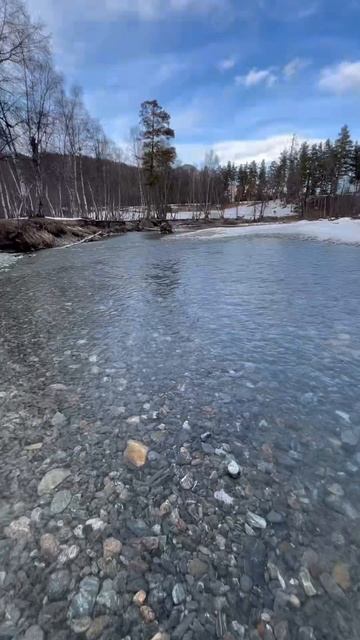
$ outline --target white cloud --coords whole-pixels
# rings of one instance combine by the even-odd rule
[[[345,61],[338,64],[322,69],[320,76],[319,84],[320,88],[336,94],[355,93],[360,92],[360,61],[351,62]]]
[[[254,160],[258,162],[264,160],[268,162],[277,159],[283,150],[290,147],[293,139],[293,134],[286,134],[255,140],[237,140],[221,141],[212,145],[200,144],[181,144],[177,145],[178,154],[181,160],[185,163],[201,164],[204,160],[205,154],[212,149],[219,158],[221,163],[224,164],[230,161],[238,165],[243,163],[250,162]],[[308,139],[300,136],[296,138],[298,145],[307,140],[310,144],[321,141],[318,139]]]
[[[300,71],[304,69],[310,64],[308,60],[298,57],[296,57],[284,66],[283,71],[284,76],[289,79],[297,75]]]
[[[233,69],[236,63],[236,59],[233,57],[229,57],[222,60],[217,64],[217,68],[221,71],[227,71]]]
[[[245,75],[235,77],[236,84],[243,85],[249,88],[257,85],[264,84],[268,87],[272,87],[277,80],[277,76],[273,72],[271,68],[267,69],[259,69],[253,68]]]
[[[172,13],[191,12],[198,15],[205,15],[213,10],[222,8],[228,4],[228,0],[104,0],[100,2],[96,0],[65,0],[60,1],[56,0],[28,0],[29,9],[33,17],[43,20],[52,29],[56,30],[57,22],[62,16],[68,20],[75,16],[90,20],[107,21],[113,17],[124,15],[132,15],[145,20],[159,19]]]
[[[202,109],[194,103],[183,109],[178,111],[172,112],[172,126],[174,127],[177,136],[200,133],[203,123],[204,113]]]

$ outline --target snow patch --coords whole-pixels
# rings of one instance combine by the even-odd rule
[[[280,223],[260,223],[228,228],[220,228],[203,230],[191,232],[186,236],[195,236],[204,240],[222,237],[226,238],[231,237],[255,235],[264,236],[278,236],[282,235],[291,236],[298,236],[306,238],[337,243],[360,244],[360,219],[341,218],[336,220],[329,220],[303,221]]]
[[[219,219],[223,216],[228,219],[258,220],[263,217],[276,219],[296,215],[293,204],[284,205],[280,200],[274,200],[264,203],[253,201],[240,203],[226,208],[222,211],[214,208],[210,211],[209,215],[210,219]],[[173,213],[168,215],[168,219],[181,220],[186,220],[192,218],[193,213],[198,218],[202,219],[205,215],[198,213],[195,204],[192,210],[191,205],[185,210],[178,210],[173,206]]]

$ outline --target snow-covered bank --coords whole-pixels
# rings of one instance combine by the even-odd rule
[[[262,224],[258,223],[235,227],[209,229],[191,232],[187,235],[195,235],[199,238],[204,239],[209,239],[221,237],[232,237],[249,235],[272,236],[286,235],[289,236],[297,236],[324,241],[354,244],[360,244],[360,219],[356,220],[348,218],[333,220],[299,221],[294,222]]]
[[[280,200],[274,200],[266,203],[256,202],[244,202],[225,208],[223,212],[216,209],[210,210],[209,218],[213,220],[220,219],[223,214],[226,219],[258,220],[261,216],[264,218],[274,218],[274,219],[292,216],[296,215],[295,209],[295,205],[291,204],[285,205]],[[193,210],[190,205],[185,211],[179,207],[173,206],[173,213],[168,215],[168,219],[181,220],[186,220],[192,217],[193,214],[200,219],[204,219],[204,215],[196,212],[196,206]]]

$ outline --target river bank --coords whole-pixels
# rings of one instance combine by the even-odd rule
[[[0,220],[0,252],[23,253],[38,251],[43,249],[58,248],[84,242],[93,242],[117,235],[135,231],[155,231],[165,235],[170,234],[175,230],[185,232],[232,226],[243,224],[241,220],[178,220],[161,222],[154,220],[112,221],[81,218],[67,219],[43,218],[19,218],[21,219]]]
[[[93,242],[117,235],[135,231],[152,231],[163,234],[201,234],[204,239],[221,236],[226,237],[252,235],[295,235],[311,239],[356,244],[360,243],[360,219],[347,218],[310,220],[288,219],[252,221],[230,219],[212,220],[175,220],[160,223],[152,220],[118,221],[108,221],[84,219],[67,219],[36,218],[32,219],[0,220],[0,252],[21,253],[33,252],[44,249],[65,247],[86,242]]]
[[[123,233],[131,229],[131,225],[120,221],[114,222],[110,221],[88,220],[84,219],[64,220],[45,218],[34,218],[30,219],[0,220],[0,251],[15,252],[22,253],[63,246],[80,242],[98,240],[108,236]]]

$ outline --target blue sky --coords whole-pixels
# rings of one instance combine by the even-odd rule
[[[276,157],[295,133],[299,140],[334,137],[345,122],[349,125],[354,136],[360,138],[360,0],[27,0],[31,14],[41,18],[53,35],[56,63],[69,82],[83,85],[86,103],[91,113],[101,121],[108,135],[123,147],[128,144],[130,128],[137,125],[139,105],[143,100],[156,98],[171,113],[179,156],[183,162],[201,163],[206,151],[213,148],[223,162]]]

